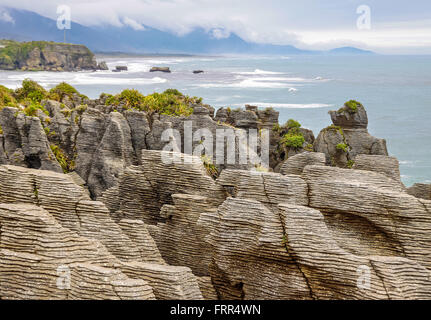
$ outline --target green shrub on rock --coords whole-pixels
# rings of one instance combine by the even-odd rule
[[[346,153],[348,152],[348,145],[344,143],[339,143],[338,145],[337,143],[336,149],[339,150],[340,150]]]
[[[176,89],[168,89],[162,93],[155,93],[145,96],[138,91],[133,89],[126,89],[119,94],[112,96],[108,96],[105,102],[105,105],[110,106],[121,106],[125,109],[134,109],[151,113],[157,113],[172,116],[190,116],[193,112],[192,104],[200,103],[202,100],[201,98],[185,96]]]
[[[79,93],[78,90],[69,84],[65,82],[63,82],[52,88],[49,92],[49,98],[53,100],[60,101],[61,101],[67,96],[70,98],[72,98],[74,94],[78,95],[82,98],[84,99],[88,99],[88,97],[84,95]]]
[[[300,129],[301,128],[301,124],[297,121],[293,119],[289,119],[282,127],[280,127],[281,134],[282,134],[287,131],[281,138],[280,143],[286,147],[295,149],[299,149],[302,148],[305,142],[305,139]]]
[[[38,112],[38,110],[40,110],[47,115],[49,115],[49,112],[43,106],[38,103],[32,102],[25,107],[23,111],[27,116],[31,116],[32,117],[37,116]]]
[[[74,170],[75,165],[75,161],[73,160],[69,160],[67,156],[64,153],[57,145],[51,143],[50,148],[56,158],[57,161],[60,165],[63,170],[64,173],[67,173],[73,170]]]
[[[35,103],[39,103],[44,99],[48,97],[48,92],[40,85],[36,82],[30,79],[25,79],[22,83],[22,87],[15,90],[15,97],[18,102],[30,101]]]
[[[219,175],[219,171],[216,165],[214,165],[211,159],[206,155],[202,155],[201,158],[203,164],[208,174],[214,179],[216,179]]]
[[[338,111],[343,111],[347,109],[348,112],[352,113],[356,113],[358,109],[359,106],[361,106],[363,105],[359,102],[355,100],[350,100],[345,103],[343,108],[342,108]]]
[[[164,94],[170,94],[178,96],[182,96],[183,94],[181,92],[176,89],[166,89],[164,92]]]
[[[297,121],[293,119],[289,119],[286,123],[287,128],[300,128],[301,126],[301,124]]]
[[[8,88],[1,85],[0,86],[0,107],[8,106],[12,107],[16,107],[17,106],[16,101],[13,95],[13,90],[9,89]]]
[[[306,144],[308,145],[304,147],[304,151],[305,150],[309,152],[313,152],[314,151],[314,147],[313,144]]]
[[[298,130],[291,130],[286,134],[282,137],[281,142],[283,144],[287,147],[291,148],[298,149],[302,148],[304,143],[305,143],[305,139],[302,133]]]

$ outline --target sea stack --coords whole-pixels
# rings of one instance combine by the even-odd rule
[[[152,67],[149,72],[158,72],[171,73],[171,71],[169,67]]]
[[[126,66],[116,66],[114,70],[113,71],[113,72],[117,72],[128,71],[128,67]]]

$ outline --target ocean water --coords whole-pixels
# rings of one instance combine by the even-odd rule
[[[205,56],[97,56],[98,60],[105,60],[111,69],[118,65],[128,65],[129,72],[115,73],[110,71],[58,73],[42,72],[12,72],[0,71],[0,84],[16,89],[24,78],[30,78],[49,88],[62,81],[72,84],[81,92],[92,98],[98,97],[101,92],[116,94],[126,88],[135,88],[144,93],[160,92],[168,88],[175,88],[189,95],[203,97],[205,102],[215,107],[227,106],[236,107],[246,104],[255,104],[262,107],[272,106],[280,112],[280,123],[284,122],[291,118],[298,120],[303,126],[313,130],[316,137],[321,129],[331,124],[328,111],[342,106],[345,101],[352,99],[360,101],[367,109],[369,121],[369,130],[372,135],[386,139],[390,155],[396,156],[399,160],[403,183],[409,186],[416,182],[431,183],[431,56],[273,56],[246,57],[232,56],[217,57]],[[167,66],[171,68],[172,74],[147,72],[153,66]],[[203,69],[204,74],[193,74],[192,70]]]

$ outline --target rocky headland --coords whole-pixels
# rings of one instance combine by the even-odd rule
[[[365,108],[357,101],[350,101],[337,111],[329,112],[333,123],[316,136],[294,119],[279,125],[277,110],[248,106],[244,109],[221,108],[216,111],[197,97],[188,97],[173,89],[145,96],[134,90],[125,90],[117,95],[102,94],[98,99],[89,99],[64,82],[48,91],[27,79],[21,88],[14,91],[0,86],[0,299],[431,299],[431,190],[429,185],[416,185],[408,189],[401,182],[397,158],[388,156],[385,140],[371,136],[367,129],[368,120]],[[264,147],[263,128],[269,132],[269,166],[256,167],[253,163],[214,163],[205,157],[187,154],[184,145],[177,143],[188,135],[185,123],[192,123],[193,132],[203,128],[214,134],[220,129],[232,130],[239,135],[257,131],[259,151]],[[174,129],[180,134],[172,141],[178,150],[166,151],[163,133]],[[168,155],[178,160],[168,164],[161,160]],[[206,142],[196,138],[192,146],[196,147]]]
[[[98,64],[93,53],[84,45],[58,43],[44,41],[18,42],[10,40],[0,40],[0,70],[44,71],[57,71],[108,70],[106,63],[102,62]]]

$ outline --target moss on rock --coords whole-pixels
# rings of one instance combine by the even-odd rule
[[[350,113],[355,113],[358,111],[358,107],[363,105],[361,103],[355,100],[350,100],[346,102],[342,108],[338,110],[338,112],[347,111]]]

